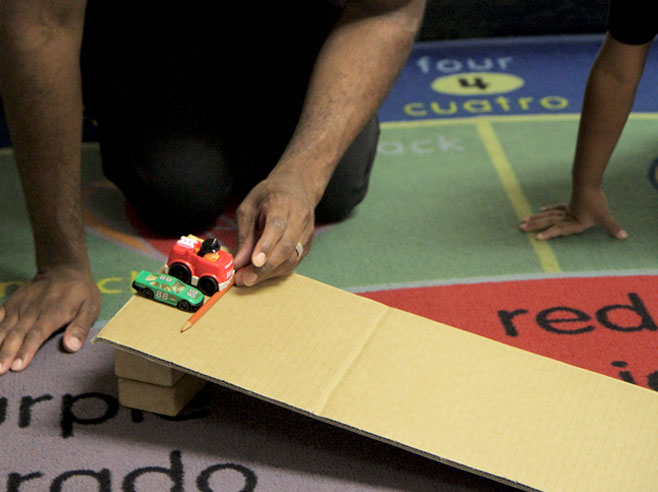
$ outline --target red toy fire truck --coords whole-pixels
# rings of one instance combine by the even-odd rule
[[[214,238],[204,240],[192,235],[180,237],[171,249],[164,272],[190,285],[197,287],[203,294],[210,296],[219,290],[223,290],[230,286],[234,271],[232,254],[221,249],[219,241]]]

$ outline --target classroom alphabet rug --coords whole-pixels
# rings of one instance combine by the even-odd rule
[[[603,37],[585,36],[418,43],[381,112],[382,132],[368,196],[349,219],[340,224],[318,224],[312,250],[297,270],[301,274],[411,312],[533,352],[658,391],[658,256],[656,252],[658,213],[658,102],[656,95],[658,54],[651,52],[633,112],[605,175],[605,189],[614,214],[629,232],[628,241],[616,241],[597,228],[578,236],[540,243],[517,229],[520,219],[543,205],[568,200],[570,172],[584,84]],[[60,335],[53,336],[26,372],[0,377],[0,490],[14,491],[401,491],[504,490],[508,487],[220,387],[209,384],[176,419],[119,407],[110,346],[88,344],[74,357],[60,351]],[[138,270],[159,268],[175,238],[158,237],[146,228],[114,187],[101,175],[99,151],[89,127],[83,152],[85,217],[90,254],[104,306],[91,336],[132,296],[131,283]],[[34,274],[30,227],[10,147],[0,151],[0,252],[0,302]],[[208,230],[190,232],[217,237],[230,247],[235,247],[235,219],[229,211]]]

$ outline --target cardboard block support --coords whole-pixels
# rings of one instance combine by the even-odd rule
[[[98,340],[334,424],[427,456],[522,488],[549,491],[658,491],[658,396],[655,392],[537,355],[368,300],[299,275],[294,275],[253,289],[231,289],[190,331],[179,333],[187,317],[164,305],[135,296],[99,333]]]
[[[195,395],[207,384],[206,380],[186,374],[171,386],[162,386],[118,377],[118,395],[119,403],[124,406],[168,416],[176,416]]]
[[[120,350],[115,350],[115,375],[121,378],[144,382],[162,386],[172,386],[186,374],[169,366],[156,363],[142,357]]]

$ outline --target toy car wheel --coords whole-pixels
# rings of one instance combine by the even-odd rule
[[[189,302],[184,300],[182,300],[178,302],[177,306],[180,310],[188,312],[191,310],[191,306]]]
[[[198,284],[198,288],[203,294],[207,296],[211,296],[218,291],[219,287],[217,281],[213,277],[207,276],[203,276],[205,277],[200,278]]]
[[[140,291],[140,292],[144,297],[148,299],[152,299],[154,296],[154,295],[153,291],[147,288],[145,288]]]
[[[181,263],[173,263],[169,268],[169,275],[177,278],[186,284],[190,284],[192,275],[190,270],[185,264]]]

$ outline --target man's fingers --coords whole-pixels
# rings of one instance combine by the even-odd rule
[[[236,286],[241,287],[249,287],[255,285],[258,279],[258,275],[254,271],[253,266],[248,265],[241,268],[235,272],[234,281]]]
[[[20,330],[24,333],[20,340],[20,344],[15,353],[13,362],[11,364],[11,370],[17,372],[23,370],[29,365],[37,351],[53,332],[57,331],[61,326],[35,324],[26,331]]]
[[[2,375],[9,371],[15,359],[16,354],[22,344],[23,338],[23,334],[15,331],[10,331],[4,339],[1,347],[0,348],[0,375]]]
[[[290,215],[286,220],[285,227],[282,231],[277,241],[269,251],[268,258],[268,262],[275,268],[284,263],[288,263],[287,269],[294,269],[303,253],[308,251],[307,246],[310,246],[310,242],[307,238],[312,236],[313,226],[310,222],[309,217],[303,213],[306,211],[297,210],[297,212]],[[300,253],[297,252],[299,243],[301,246]],[[256,251],[259,249],[257,245]]]
[[[235,281],[237,286],[252,286],[269,278],[286,274],[291,272],[295,269],[304,253],[308,252],[312,239],[307,241],[305,246],[301,241],[292,238],[298,238],[303,234],[300,232],[287,232],[275,246],[266,263],[259,267],[254,264],[244,267],[236,273]],[[302,252],[300,256],[297,251],[297,243],[302,244]]]
[[[64,348],[70,352],[75,352],[79,350],[88,336],[91,327],[97,318],[100,310],[95,306],[85,303],[81,307],[79,313],[67,327],[64,332],[63,341]]]
[[[51,335],[65,326],[74,315],[76,309],[73,305],[66,307],[62,300],[58,299],[50,304],[49,308],[41,310],[38,317],[22,317],[13,331],[22,333],[20,346],[16,348],[13,362],[11,364],[11,371],[21,371],[28,366],[41,346]],[[93,321],[89,321],[94,313],[98,314],[98,310],[89,308],[83,313],[84,306],[91,303],[83,303],[76,318],[68,325],[81,325],[73,330],[82,342],[86,337],[90,326]],[[78,348],[83,344],[79,343]]]
[[[16,291],[3,307],[4,317],[0,323],[0,376],[8,371],[22,371],[28,366],[43,343],[62,327],[69,326],[70,336],[74,336],[81,341],[85,339],[100,310],[100,297],[97,287],[89,275],[68,269],[59,269],[51,273],[46,273],[37,277],[20,292]],[[69,350],[75,349],[75,341],[66,344]]]
[[[35,318],[30,316],[15,321],[6,331],[0,346],[0,375],[10,370],[22,370],[26,365],[23,361],[26,357],[21,355],[21,351],[25,343],[28,334],[40,331],[40,327],[35,327]]]
[[[11,329],[14,325],[16,321],[17,317],[16,316],[12,316],[8,314],[6,309],[3,305],[3,316],[0,322],[0,347],[1,347],[4,339],[9,333]]]
[[[8,367],[13,371],[22,371],[30,364],[36,353],[46,340],[63,326],[63,323],[50,321],[43,323],[38,321],[27,329],[14,329],[3,345],[3,349],[7,346],[7,352],[12,360]],[[87,337],[94,319],[92,310],[87,310],[87,314],[78,316],[66,329],[63,342],[65,349],[72,353],[79,350]]]
[[[34,322],[36,318],[30,313],[24,313],[20,320],[16,309],[6,310],[5,318],[0,325],[0,375],[6,373],[11,367],[14,362],[17,353],[21,347],[26,333],[28,329]]]
[[[252,252],[255,244],[256,234],[256,208],[246,199],[238,208],[237,213],[238,241],[237,243],[238,249],[234,258],[234,266],[236,270],[240,269],[250,262]]]
[[[235,283],[239,286],[253,286],[269,278],[289,273],[295,269],[300,259],[295,248],[297,243],[291,248],[281,248],[281,251],[290,250],[290,252],[285,258],[281,259],[278,254],[271,257],[262,267],[257,267],[253,265],[249,265],[240,269],[235,275]]]
[[[248,231],[245,235],[237,255],[234,259],[234,266],[236,270],[235,283],[239,286],[252,286],[263,280],[275,266],[269,262],[270,249],[277,243],[283,233],[286,221],[277,215],[268,215],[266,209],[261,212],[264,222],[264,226],[260,237],[256,242],[256,218],[255,214],[250,213],[248,208],[244,209],[239,225],[243,231]]]
[[[276,267],[264,269],[260,268],[256,268],[252,265],[243,268],[238,272],[236,272],[235,283],[238,286],[251,287],[270,278],[279,277],[291,273],[299,262],[290,260],[280,264]]]
[[[63,341],[63,345],[66,350],[70,352],[77,352],[82,346],[88,335],[91,326],[89,325],[83,324],[76,320],[67,327],[64,334]]]
[[[255,244],[255,240],[256,236],[255,231],[251,231],[239,244],[238,249],[233,259],[235,271],[249,264],[252,252]]]
[[[275,213],[265,214],[264,228],[261,235],[254,248],[251,260],[253,265],[267,273],[272,269],[278,265],[280,253],[276,250],[280,247],[279,245],[285,235],[289,234],[289,228],[290,222],[286,209]],[[273,253],[276,256],[272,257]]]
[[[5,374],[10,368],[14,360],[14,357],[22,342],[22,337],[12,331],[7,331],[4,335],[2,342],[0,342],[0,375]]]
[[[293,173],[273,173],[259,183],[249,194],[238,208],[239,250],[234,260],[236,270],[235,281],[236,285],[250,286],[273,276],[282,275],[293,270],[309,245],[312,238],[314,202],[310,198],[304,185]],[[302,245],[301,252],[297,252],[298,243]]]

